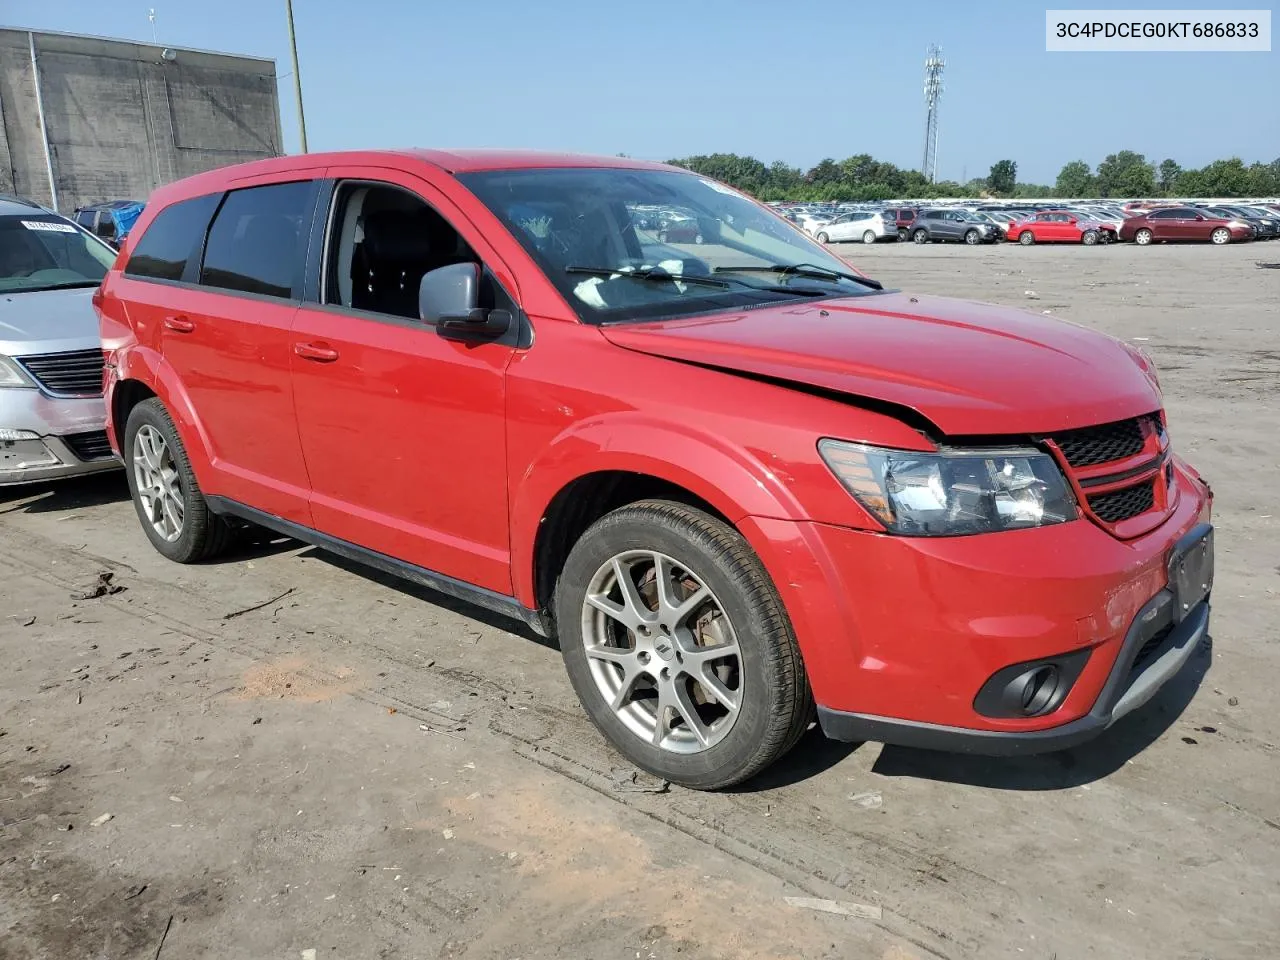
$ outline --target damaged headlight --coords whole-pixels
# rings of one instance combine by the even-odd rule
[[[954,536],[1042,526],[1076,519],[1076,503],[1055,460],[1036,449],[951,450],[931,454],[881,448],[823,438],[818,444],[821,457],[846,489],[892,533],[913,536]]]

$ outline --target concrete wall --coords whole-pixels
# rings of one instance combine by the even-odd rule
[[[113,199],[145,199],[154,186],[227,164],[279,155],[282,149],[275,62],[267,60],[172,48],[173,59],[165,59],[159,46],[70,35],[0,29],[0,193],[11,192],[55,206],[47,167],[52,166],[57,208],[66,213],[85,203]],[[37,101],[35,78],[38,74],[40,97]],[[43,104],[44,130],[39,119]]]

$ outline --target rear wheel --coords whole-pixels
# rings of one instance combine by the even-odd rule
[[[232,533],[225,521],[210,510],[200,490],[180,438],[169,414],[159,398],[151,398],[135,406],[127,419],[123,452],[126,457],[128,485],[144,532],[158,552],[175,562],[188,563],[209,559],[225,549],[232,539]]]
[[[560,645],[569,677],[590,718],[625,758],[653,774],[694,789],[717,789],[746,780],[782,756],[806,730],[813,709],[807,679],[792,630],[772,582],[741,534],[719,520],[683,504],[653,500],[622,507],[595,523],[573,547],[555,590]]]
[[[1135,233],[1134,242],[1139,245],[1149,245],[1153,240],[1153,235],[1151,230],[1146,228],[1142,228]]]
[[[829,242],[829,235],[824,232],[819,232],[816,236],[816,238],[819,243],[826,244]]]
[[[929,242],[929,237],[927,231],[922,228],[914,231],[912,235],[912,240],[917,244],[923,244]]]
[[[909,236],[909,231],[904,227],[899,227],[897,231],[897,239],[901,242],[908,240]]]
[[[1098,243],[1099,239],[1099,233],[1095,230],[1085,230],[1081,237],[1081,243],[1085,245],[1094,245]]]
[[[981,239],[979,231],[975,229],[971,229],[965,232],[964,239],[965,243],[971,245],[975,245],[979,243]]]
[[[1231,239],[1230,231],[1224,227],[1220,227],[1213,230],[1209,238],[1213,244],[1220,245],[1229,243]]]
[[[863,244],[871,244],[876,243],[877,237],[873,230],[866,230],[862,237]]]
[[[1018,242],[1023,245],[1033,245],[1035,242],[1035,235],[1029,230],[1025,230],[1020,233],[1018,237]]]

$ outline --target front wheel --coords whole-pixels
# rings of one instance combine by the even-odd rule
[[[913,241],[917,244],[924,244],[929,241],[929,237],[927,231],[923,229],[917,229],[912,235]]]
[[[897,229],[897,238],[901,243],[909,239],[909,232],[904,226]]]
[[[1022,245],[1032,245],[1036,242],[1034,235],[1030,230],[1019,233],[1018,242]]]
[[[819,232],[816,236],[817,241],[822,244],[826,244],[829,243],[829,235],[824,232]]]
[[[1149,245],[1153,240],[1153,235],[1150,229],[1143,228],[1138,230],[1135,234],[1134,241],[1137,245]]]
[[[1213,230],[1209,238],[1213,244],[1220,245],[1230,243],[1231,237],[1228,228],[1220,227]]]
[[[1086,230],[1081,237],[1081,243],[1085,245],[1094,245],[1098,243],[1099,239],[1099,233],[1095,230]]]
[[[232,533],[225,521],[210,510],[201,492],[177,430],[161,400],[153,398],[136,405],[129,414],[126,424],[123,450],[129,489],[144,532],[158,552],[175,562],[190,563],[212,558],[231,542]]]
[[[862,237],[862,242],[865,244],[875,244],[877,237],[873,230],[866,230]]]
[[[747,780],[786,753],[806,730],[812,709],[807,678],[792,629],[771,580],[747,543],[732,527],[694,508],[668,501],[650,500],[623,507],[597,521],[574,545],[557,584],[555,601],[560,645],[569,677],[590,719],[629,761],[658,776],[693,789],[718,789]]]
[[[976,245],[981,241],[981,237],[979,231],[975,229],[969,229],[964,236],[964,243],[971,245]]]

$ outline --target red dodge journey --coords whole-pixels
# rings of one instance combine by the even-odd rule
[[[987,754],[1029,753],[1079,745],[1149,700],[1190,658],[1207,631],[1213,558],[1209,487],[1172,449],[1157,372],[1146,353],[1102,334],[1020,310],[884,290],[737,190],[683,169],[629,160],[501,151],[322,153],[268,160],[196,176],[157,190],[95,298],[104,336],[110,442],[123,457],[142,530],[163,555],[182,563],[211,559],[248,525],[287,535],[511,616],[558,640],[569,678],[594,725],[634,764],[674,782],[707,790],[746,780],[786,753],[815,719],[827,736]],[[698,225],[678,237],[662,228],[672,221]]]

